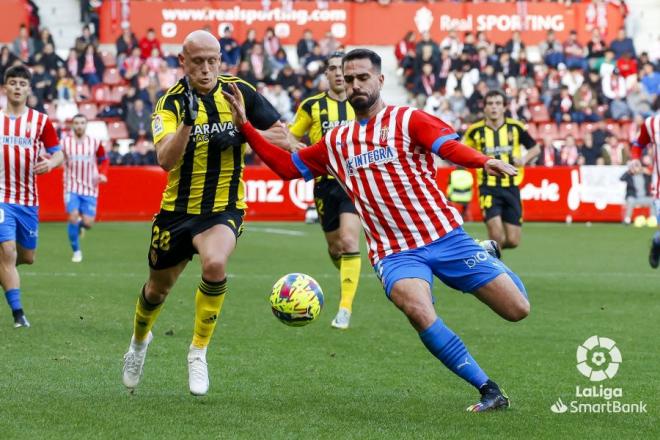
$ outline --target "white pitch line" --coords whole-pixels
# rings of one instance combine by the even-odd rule
[[[286,235],[295,236],[304,236],[308,233],[299,231],[282,229],[274,228],[265,228],[249,226],[245,228],[247,232],[252,232],[252,231],[269,233],[272,234]]]

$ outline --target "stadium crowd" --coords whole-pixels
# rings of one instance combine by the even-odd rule
[[[462,131],[472,122],[482,117],[483,98],[490,89],[502,89],[508,97],[508,115],[526,122],[530,133],[544,148],[535,165],[547,166],[585,164],[625,164],[629,156],[630,142],[643,118],[658,109],[660,100],[660,56],[657,49],[650,53],[639,53],[623,28],[608,46],[600,36],[596,28],[586,46],[579,43],[575,31],[564,41],[559,41],[551,30],[538,47],[527,47],[517,31],[505,45],[492,44],[483,32],[450,33],[438,43],[427,33],[408,32],[394,48],[402,83],[409,95],[409,102],[441,118]],[[14,42],[0,48],[0,79],[10,65],[25,63],[33,69],[33,92],[29,105],[50,115],[60,130],[66,130],[72,117],[79,112],[101,124],[111,142],[110,157],[113,165],[142,165],[156,163],[151,137],[150,116],[155,102],[181,75],[176,54],[165,52],[153,29],[138,38],[127,25],[116,41],[114,50],[101,50],[92,26],[85,24],[65,59],[57,55],[54,41],[47,28],[40,28],[32,22],[22,26]],[[295,47],[296,59],[292,61],[271,27],[262,35],[251,29],[241,40],[228,25],[219,37],[222,55],[221,71],[237,75],[257,88],[276,107],[284,122],[290,122],[301,100],[327,88],[323,73],[325,57],[341,48],[341,43],[329,32],[320,39],[307,29]],[[122,154],[119,141],[130,140],[128,153]]]

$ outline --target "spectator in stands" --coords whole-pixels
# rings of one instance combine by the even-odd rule
[[[618,30],[616,38],[610,43],[610,47],[617,59],[618,58],[622,57],[625,52],[629,53],[632,57],[636,57],[636,53],[633,41],[632,39],[626,36],[625,28],[623,27]]]
[[[427,98],[440,90],[440,81],[436,73],[433,72],[433,66],[429,63],[425,63],[422,67],[422,73],[416,77],[413,92],[417,99],[417,105],[419,108],[423,108]]]
[[[584,143],[580,151],[580,157],[578,160],[578,165],[603,165],[604,163],[602,145],[604,144],[595,144],[595,140],[591,133],[586,133],[584,137]]]
[[[121,99],[119,106],[121,115],[125,122],[127,116],[129,112],[132,109],[134,102],[140,99],[138,95],[137,89],[133,86],[129,86],[124,94]]]
[[[98,41],[95,35],[93,35],[88,25],[84,25],[82,29],[82,35],[76,38],[75,42],[74,47],[79,58],[83,55],[89,46],[98,46]]]
[[[236,76],[237,76],[247,82],[253,86],[256,86],[258,80],[254,74],[252,70],[250,61],[248,60],[240,62]]]
[[[394,53],[397,60],[399,66],[402,67],[406,58],[412,53],[414,54],[416,43],[415,42],[416,37],[414,31],[408,31],[403,38],[396,44]],[[412,56],[414,59],[414,55]]]
[[[4,74],[7,69],[13,65],[15,61],[20,61],[18,57],[11,52],[8,46],[3,45],[0,51],[0,84],[4,84]]]
[[[594,28],[591,33],[591,38],[587,45],[587,57],[590,68],[594,68],[600,61],[600,60],[604,55],[607,47],[601,36],[601,32],[598,28]]]
[[[559,41],[556,40],[555,32],[552,30],[548,30],[546,34],[546,39],[539,44],[539,50],[546,65],[553,67],[557,67],[558,64],[564,61],[563,48]]]
[[[619,71],[621,76],[626,80],[626,84],[629,85],[637,81],[638,65],[637,60],[632,57],[630,52],[624,52],[621,56],[616,62],[616,66]]]
[[[269,61],[273,61],[277,52],[282,48],[281,42],[277,36],[276,36],[274,28],[268,27],[265,32],[263,43],[264,54],[268,57]]]
[[[125,80],[131,81],[138,73],[143,62],[141,55],[141,49],[138,47],[134,47],[131,52],[129,56],[125,58],[119,69],[120,73]]]
[[[303,37],[298,41],[296,49],[299,65],[303,66],[307,64],[306,58],[313,53],[314,48],[318,46],[318,42],[314,40],[313,35],[311,30],[307,29],[303,33]]]
[[[315,46],[310,54],[305,58],[305,62],[303,66],[306,70],[320,71],[324,67],[325,63],[325,57],[322,55],[320,46]]]
[[[617,61],[614,52],[610,49],[606,50],[602,59],[594,64],[593,69],[598,71],[601,77],[607,76],[611,75],[616,67]]]
[[[595,110],[598,104],[596,96],[589,84],[583,83],[578,89],[573,98],[573,113],[572,117],[574,122],[578,123],[587,122],[595,122],[600,119]]]
[[[156,76],[160,70],[162,65],[167,65],[165,61],[159,54],[158,49],[154,48],[150,57],[145,60],[145,65],[146,65],[151,76]]]
[[[660,73],[654,70],[652,63],[647,63],[642,66],[641,78],[641,82],[648,93],[654,98],[660,95]],[[4,56],[2,59],[4,60]]]
[[[578,68],[584,71],[588,71],[588,65],[585,56],[585,48],[579,43],[576,30],[571,30],[567,40],[563,46],[564,57],[565,61],[564,62],[569,69]]]
[[[603,164],[608,165],[622,165],[628,162],[630,158],[630,154],[629,149],[626,143],[619,140],[616,136],[612,135],[607,138],[605,143],[603,146]]]
[[[79,68],[78,55],[75,49],[71,48],[68,55],[67,59],[65,60],[65,64],[70,74],[74,77],[79,77]]]
[[[513,60],[518,61],[521,53],[525,53],[525,45],[521,38],[521,35],[519,31],[513,31],[511,38],[504,46],[504,51],[509,54]]]
[[[131,152],[130,165],[137,166],[156,165],[157,163],[156,155],[155,150],[153,143],[148,140],[141,140],[134,144]]]
[[[76,86],[74,78],[69,73],[65,67],[63,66],[58,68],[55,79],[56,116],[59,121],[63,122],[71,120],[76,115],[79,113],[77,104],[76,103]]]
[[[414,75],[411,79],[414,84],[415,78],[422,74],[422,68],[424,64],[431,64],[432,67],[435,73],[439,64],[434,55],[432,45],[423,45],[420,52],[416,53],[413,74]]]
[[[124,22],[122,25],[122,32],[120,36],[116,39],[116,45],[117,65],[121,65],[124,59],[132,53],[134,48],[139,48],[139,43],[136,36],[132,31],[128,22]]]
[[[145,60],[154,54],[154,49],[157,49],[158,56],[163,56],[163,53],[161,49],[161,45],[160,41],[156,38],[156,34],[154,28],[149,28],[145,37],[142,38],[139,43],[140,53],[141,59]]]
[[[321,53],[325,58],[329,55],[338,51],[341,47],[341,43],[337,40],[332,32],[327,31],[324,38],[319,41],[319,45],[321,49]]]
[[[558,165],[567,166],[573,166],[577,165],[580,155],[580,151],[573,136],[569,135],[565,137],[565,142],[560,151]]]
[[[256,30],[253,27],[247,30],[246,38],[240,47],[241,57],[241,61],[247,60],[252,49],[254,45],[258,43]]]
[[[489,89],[485,81],[479,81],[476,86],[473,92],[467,101],[467,105],[470,112],[476,119],[481,119],[483,116],[483,112],[486,94],[488,93]]]
[[[222,61],[226,62],[231,69],[239,64],[241,57],[241,50],[237,42],[232,36],[233,30],[231,25],[225,26],[219,39],[221,50],[221,57]]]
[[[55,88],[55,82],[53,77],[46,70],[43,64],[38,63],[33,66],[32,81],[32,92],[37,98],[40,104],[51,101],[53,99]]]
[[[542,148],[541,154],[537,157],[536,162],[538,166],[550,167],[554,167],[555,165],[559,165],[560,157],[559,152],[554,142],[548,140],[543,143]]]
[[[271,103],[281,116],[281,121],[290,121],[293,119],[292,104],[291,100],[287,91],[283,89],[281,85],[276,84],[269,88],[264,87],[256,89],[260,93]]]
[[[456,70],[451,72],[448,76],[446,84],[446,90],[452,91],[459,88],[466,99],[472,95],[474,91],[474,83],[472,76],[469,71],[461,69],[462,70]],[[466,68],[469,69],[469,66]]]
[[[491,90],[501,89],[504,81],[502,76],[496,72],[493,64],[487,64],[481,72],[480,77],[480,81],[485,82],[488,89]]]
[[[34,58],[35,62],[43,64],[48,72],[53,76],[55,75],[59,67],[64,65],[64,61],[54,52],[54,46],[48,42],[43,48],[43,52],[36,53]]]
[[[129,109],[128,114],[125,120],[130,139],[137,140],[144,139],[151,136],[151,117],[150,112],[145,109],[145,103],[139,99],[134,102],[133,106]]]
[[[499,58],[495,64],[496,71],[502,74],[505,79],[510,77],[514,77],[517,75],[518,67],[515,62],[511,58],[510,54],[506,51],[500,52]]]
[[[97,52],[96,48],[93,44],[89,44],[85,49],[83,55],[80,56],[78,60],[78,73],[86,84],[93,86],[101,83],[103,77],[104,65],[100,56]]]
[[[626,102],[631,111],[633,116],[641,116],[645,118],[652,114],[653,106],[653,97],[647,93],[645,89],[640,83],[636,82],[631,87],[626,96]]]
[[[137,90],[137,96],[146,102],[155,102],[155,96],[158,90],[159,86],[155,77],[150,74],[148,66],[146,64],[142,64],[138,73],[133,79],[132,83]]]
[[[283,48],[279,48],[275,55],[271,61],[271,78],[274,80],[282,69],[289,64],[288,58],[286,52]]]
[[[158,85],[158,89],[162,91],[166,90],[175,84],[177,80],[176,74],[174,69],[170,68],[166,63],[162,63],[156,76],[157,81]]]
[[[435,66],[440,57],[440,48],[436,42],[432,40],[430,32],[426,31],[421,34],[421,40],[417,43],[415,51],[416,53],[416,59],[421,59],[424,48],[428,47],[427,51],[430,50],[431,56],[431,63]],[[451,57],[457,56],[461,49],[462,45],[456,36],[456,31],[451,31],[447,37],[443,41],[442,47],[447,47]]]
[[[627,93],[625,80],[619,73],[617,68],[610,75],[602,78],[602,90],[603,94],[608,101],[609,107],[609,113],[612,119],[620,119],[631,116],[631,113],[625,101]]]
[[[564,122],[569,122],[573,121],[573,99],[567,86],[563,85],[560,88],[559,93],[554,96],[550,104],[549,109],[550,113],[557,124]]]
[[[487,48],[483,47],[480,47],[477,52],[475,63],[475,67],[481,71],[488,65],[492,64],[493,62],[488,52]]]
[[[290,65],[286,64],[282,69],[277,76],[275,83],[281,85],[283,89],[287,90],[288,93],[292,94],[294,90],[299,89],[297,88],[301,85],[299,76]]]
[[[446,87],[447,80],[452,68],[452,66],[455,64],[449,54],[449,48],[442,48],[441,52],[438,71],[437,71],[440,82],[440,88],[443,89]]]
[[[626,202],[623,223],[627,225],[631,224],[631,219],[634,208],[638,206],[646,206],[653,211],[653,199],[649,190],[651,186],[652,174],[650,169],[641,165],[638,161],[631,161],[628,165],[628,170],[619,179],[626,183]]]
[[[584,79],[583,70],[580,68],[575,66],[566,70],[565,65],[564,69],[560,71],[561,80],[561,84],[569,88],[569,94],[573,95],[577,92],[578,88],[584,83]],[[563,66],[561,63],[560,66]]]
[[[123,156],[120,151],[120,144],[116,141],[114,141],[108,154],[107,152],[110,165],[117,166],[124,165],[123,160]]]
[[[517,80],[521,86],[529,82],[529,80],[532,80],[534,76],[534,68],[531,62],[529,62],[527,58],[527,54],[526,50],[522,50],[519,54],[517,62],[517,70],[516,74]]]
[[[52,35],[48,29],[44,27],[40,30],[38,38],[34,40],[34,53],[36,54],[43,52],[45,45],[50,44],[54,49],[55,45]]]
[[[255,44],[248,59],[251,70],[253,74],[257,81],[267,81],[271,74],[271,66],[269,58],[265,53],[262,44]]]
[[[467,116],[468,112],[467,101],[460,87],[456,87],[451,89],[451,93],[446,95],[450,108],[451,112],[455,114],[459,119],[463,119]]]
[[[28,28],[25,24],[21,24],[19,28],[19,34],[14,41],[12,46],[14,55],[16,55],[22,62],[27,63],[31,60],[34,54],[34,43],[32,39],[29,34]]]
[[[461,53],[467,54],[469,58],[475,58],[478,52],[476,44],[476,40],[474,34],[471,32],[464,32],[463,45]]]

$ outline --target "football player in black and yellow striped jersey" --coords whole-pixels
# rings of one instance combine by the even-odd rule
[[[334,328],[345,329],[349,326],[353,303],[359,280],[361,265],[361,259],[359,250],[361,223],[351,200],[336,180],[331,176],[324,176],[315,181],[314,194],[317,211],[328,246],[330,258],[339,270],[340,280],[340,299],[339,310],[331,324]],[[349,122],[355,119],[355,113],[347,98],[342,71],[342,61],[343,53],[332,53],[326,61],[325,75],[329,84],[329,90],[306,99],[300,105],[290,128],[290,142],[292,151],[297,151],[301,138],[307,134],[311,144],[315,144],[332,128]]]
[[[195,395],[206,395],[209,386],[206,353],[227,291],[226,266],[241,231],[245,207],[243,175],[245,143],[244,137],[234,126],[230,108],[221,91],[231,84],[236,84],[246,104],[250,121],[267,136],[283,147],[288,145],[287,133],[279,122],[279,115],[271,105],[248,84],[236,77],[219,75],[220,57],[219,43],[211,33],[196,30],[186,37],[179,59],[185,76],[159,99],[152,118],[152,130],[159,165],[168,172],[167,184],[163,194],[160,212],[155,217],[152,225],[149,255],[150,273],[137,302],[133,336],[124,362],[123,381],[126,387],[134,389],[139,383],[148,345],[152,338],[151,329],[170,290],[194,254],[199,253],[202,271],[202,279],[196,291],[194,331],[188,354],[189,384],[190,392]]]
[[[465,144],[478,150],[484,154],[514,165],[520,168],[517,176],[499,177],[487,175],[483,170],[477,170],[477,179],[479,187],[479,201],[487,227],[489,238],[496,241],[501,248],[516,248],[521,240],[522,212],[522,205],[518,186],[522,180],[524,173],[523,167],[536,158],[540,152],[540,148],[526,130],[521,122],[505,116],[506,95],[498,90],[491,90],[484,96],[484,119],[471,125],[466,132],[463,140]],[[528,150],[523,153],[523,146]]]

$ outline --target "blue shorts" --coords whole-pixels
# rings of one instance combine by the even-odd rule
[[[91,217],[95,217],[96,213],[97,202],[97,198],[93,196],[86,196],[71,192],[65,193],[65,198],[66,212],[70,213],[76,210],[82,215]]]
[[[39,219],[38,218],[38,206],[25,206],[14,204],[0,203],[0,243],[10,241],[14,241],[23,248],[30,250],[36,249],[37,245]]]
[[[512,272],[501,261],[491,256],[471,237],[461,228],[457,228],[439,239],[422,247],[389,255],[377,263],[374,268],[389,298],[393,286],[399,280],[407,278],[418,278],[427,281],[432,288],[434,275],[451,288],[465,292],[473,292],[501,274]]]

